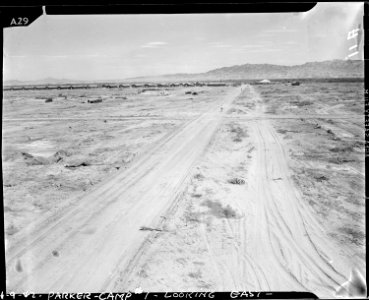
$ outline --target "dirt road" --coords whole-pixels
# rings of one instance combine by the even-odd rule
[[[139,159],[129,169],[124,170],[100,185],[77,202],[75,206],[62,211],[51,219],[30,226],[18,234],[14,242],[7,250],[7,291],[26,292],[99,292],[106,291],[119,272],[124,269],[150,232],[142,231],[141,227],[155,228],[160,222],[162,217],[171,206],[181,191],[195,161],[203,152],[216,130],[222,115],[218,106],[199,117],[184,124],[176,131]],[[225,109],[241,91],[236,87],[224,100]]]
[[[236,164],[228,170],[227,165],[232,165],[232,159],[226,160],[232,153],[227,142],[221,143],[230,133],[226,130],[208,153],[199,169],[208,171],[204,176],[206,180],[194,180],[186,197],[179,206],[178,212],[168,223],[175,224],[176,235],[163,234],[153,238],[154,244],[148,246],[152,251],[144,251],[139,258],[131,263],[132,268],[118,288],[133,288],[141,287],[146,290],[214,290],[225,291],[229,290],[276,291],[307,291],[315,293],[319,297],[335,297],[337,289],[349,279],[352,268],[365,272],[365,262],[348,249],[344,249],[335,243],[317,221],[312,209],[303,198],[301,192],[292,179],[292,172],[289,168],[286,148],[266,114],[262,100],[255,96],[255,108],[247,114],[248,120],[242,115],[238,119],[247,130],[250,151],[243,150],[239,157],[235,157]],[[204,206],[209,199],[218,200],[224,208],[227,203],[236,212],[234,217],[217,217],[204,210]],[[247,180],[247,187],[231,187],[225,180],[251,152],[249,165],[237,173],[248,172],[240,176]],[[253,94],[255,90],[250,86],[245,92]],[[237,120],[236,115],[226,119]]]
[[[19,292],[95,292],[123,290],[139,287],[144,278],[133,278],[141,261],[149,258],[141,254],[146,251],[147,241],[153,230],[164,230],[165,218],[176,205],[183,206],[179,201],[190,177],[192,167],[201,156],[215,133],[225,112],[240,92],[240,88],[235,88],[224,101],[223,110],[217,107],[195,119],[186,122],[175,132],[168,136],[147,153],[139,158],[129,169],[121,171],[79,200],[75,206],[62,211],[53,219],[29,227],[18,235],[16,241],[7,251],[7,270],[8,290]],[[243,217],[223,220],[220,226],[214,226],[210,232],[204,223],[196,223],[195,229],[198,234],[194,247],[199,248],[201,243],[205,243],[207,257],[218,276],[214,285],[219,290],[302,291],[313,291],[320,297],[334,296],[335,290],[346,281],[353,267],[362,267],[364,263],[347,252],[340,251],[332,242],[318,223],[311,209],[303,200],[299,190],[292,180],[284,147],[264,110],[262,100],[258,98],[252,111],[246,117],[240,116],[240,120],[248,123],[248,134],[255,150],[247,171],[248,183],[242,194],[232,194],[231,200]],[[214,241],[223,237],[232,244],[227,250],[217,249]],[[155,281],[155,291],[161,290],[162,283]],[[247,87],[245,93],[255,93],[252,87]],[[172,286],[171,290],[183,290],[178,286]],[[191,258],[195,260],[197,254],[193,251]],[[166,266],[156,266],[161,272]]]
[[[229,255],[234,258],[234,265],[227,264],[228,269],[239,270],[231,276],[234,288],[243,289],[247,288],[244,278],[257,290],[285,290],[318,291],[325,296],[332,296],[332,292],[346,280],[352,267],[344,257],[340,257],[324,231],[317,222],[310,207],[304,203],[300,192],[292,181],[292,173],[288,170],[287,156],[285,149],[269,120],[265,116],[262,102],[258,102],[252,116],[257,120],[250,123],[250,138],[254,143],[256,151],[249,170],[249,187],[243,198],[251,200],[237,203],[247,213],[247,217],[241,220],[235,225],[230,225],[230,231],[240,237],[241,245],[235,245],[235,255]],[[251,94],[255,92],[251,87]]]
[[[247,191],[243,196],[244,201],[240,201],[236,204],[245,212],[246,217],[234,222],[229,222],[228,230],[230,234],[238,237],[239,244],[235,243],[234,252],[218,263],[219,271],[225,274],[230,274],[228,282],[223,283],[224,288],[232,288],[241,290],[253,288],[257,290],[283,290],[290,291],[294,290],[318,292],[319,296],[332,296],[336,288],[348,279],[350,267],[338,253],[312,214],[311,208],[307,207],[302,200],[300,193],[291,180],[291,175],[287,166],[286,155],[275,131],[268,120],[258,120],[251,124],[251,138],[255,143],[256,153],[249,170],[249,182]],[[205,239],[207,234],[203,230]]]

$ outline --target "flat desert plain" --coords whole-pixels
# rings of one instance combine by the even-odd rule
[[[8,291],[57,292],[122,292],[139,288],[145,291],[309,291],[322,298],[349,294],[345,289],[353,275],[365,274],[364,115],[363,82],[331,82],[307,81],[296,87],[286,82],[263,84],[214,87],[200,87],[99,89],[4,91],[2,151],[7,273]],[[103,101],[94,104],[88,101],[97,98]]]

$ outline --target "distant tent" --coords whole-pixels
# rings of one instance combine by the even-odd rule
[[[261,79],[260,83],[265,84],[271,83],[270,80],[266,79],[262,80]]]

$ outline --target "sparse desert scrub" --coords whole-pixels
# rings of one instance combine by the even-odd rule
[[[249,139],[248,130],[248,123],[230,122],[224,121],[219,128],[203,157],[194,167],[194,171],[186,190],[181,199],[180,204],[170,219],[165,219],[166,223],[176,227],[176,234],[169,235],[163,234],[156,238],[154,246],[146,253],[145,258],[139,264],[139,268],[146,264],[150,266],[150,280],[145,280],[144,284],[149,286],[160,279],[159,270],[178,270],[177,277],[182,280],[176,286],[183,286],[182,290],[194,286],[200,290],[207,290],[212,289],[217,279],[213,270],[214,265],[209,258],[211,248],[224,254],[235,249],[234,244],[229,242],[237,238],[232,235],[225,224],[233,226],[242,220],[242,214],[239,210],[237,203],[247,201],[240,190],[247,189],[247,185],[234,185],[227,182],[229,178],[238,177],[241,173],[243,178],[247,179],[247,173],[255,148]],[[201,263],[201,275],[192,267]],[[135,285],[136,279],[132,278],[128,285]],[[232,142],[238,135],[241,140],[240,142]],[[169,283],[176,279],[168,278]],[[222,249],[217,250],[221,244]]]
[[[323,82],[316,81],[306,82],[298,87],[287,85],[283,83],[276,83],[272,85],[258,85],[257,89],[267,105],[266,112],[272,114],[287,114],[292,113],[296,114],[317,113],[321,112],[326,113],[336,106],[335,112],[344,114],[349,113],[354,113],[363,114],[364,100],[363,90],[364,86],[362,81],[359,80],[355,82]]]
[[[326,229],[328,234],[334,238],[343,247],[350,245],[355,248],[358,255],[363,256],[362,248],[365,234],[364,227],[364,179],[363,175],[364,165],[364,145],[361,139],[364,135],[363,129],[355,125],[357,120],[347,121],[323,119],[317,120],[311,119],[299,120],[274,121],[278,133],[284,137],[288,134],[290,138],[284,140],[289,149],[291,166],[294,174],[292,178],[304,194],[304,199],[314,210],[319,221]],[[342,227],[342,223],[347,224]]]
[[[363,175],[364,165],[364,129],[363,110],[363,83],[359,81],[342,83],[338,82],[327,83],[323,82],[309,82],[295,88],[278,84],[271,86],[257,86],[258,89],[265,100],[267,113],[274,114],[306,114],[307,118],[273,121],[276,130],[282,137],[289,154],[293,174],[292,178],[297,186],[301,189],[304,199],[314,210],[319,221],[326,229],[329,235],[333,237],[341,246],[352,245],[358,255],[364,257],[362,248],[365,234],[364,227],[364,179]],[[329,118],[338,114],[349,114],[358,114],[358,117],[345,120]],[[318,114],[327,114],[327,119],[315,119],[309,118],[309,114]]]
[[[244,127],[242,127],[239,125],[232,123],[228,126],[230,127],[229,131],[231,132],[232,136],[232,140],[235,142],[241,142],[243,139],[244,138],[248,136],[247,131]]]
[[[105,89],[77,90],[65,90],[61,96],[59,90],[4,91],[3,116],[5,120],[3,126],[2,155],[4,184],[5,221],[8,235],[14,235],[29,222],[58,210],[61,206],[68,205],[76,197],[87,192],[107,177],[128,167],[140,154],[151,148],[158,141],[177,128],[182,121],[175,117],[194,111],[199,112],[207,110],[210,104],[221,100],[228,89],[208,89],[196,95],[196,103],[184,99],[184,88],[176,88],[167,93],[151,96],[137,93],[137,89],[109,90]],[[121,117],[146,115],[148,107],[151,114],[175,116],[173,120],[164,121],[147,119],[118,119]],[[91,104],[86,102],[92,99],[102,99],[101,103]],[[22,121],[11,120],[12,118],[25,119]],[[54,100],[45,104],[47,98]],[[23,213],[17,208],[23,207]],[[84,104],[81,99],[86,99]]]
[[[219,218],[236,218],[237,216],[237,214],[235,210],[228,204],[225,206],[223,206],[220,202],[216,201],[207,200],[203,202],[202,205],[208,207],[209,209],[209,213]]]

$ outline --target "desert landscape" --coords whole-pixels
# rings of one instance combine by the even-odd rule
[[[83,14],[84,6],[78,6],[77,14],[56,13],[74,6],[43,6],[40,17],[23,26],[10,25],[4,29],[2,128],[2,163],[6,280],[6,293],[48,294],[70,299],[69,293],[120,293],[141,298],[165,296],[179,298],[215,297],[298,297],[340,298],[367,297],[366,270],[365,132],[368,122],[365,95],[368,91],[364,78],[364,3],[320,2],[307,9],[306,4],[288,10],[284,5],[238,5],[244,10],[214,13],[212,4],[199,4],[200,14],[187,5],[170,5],[171,13],[160,13],[164,5],[151,6],[156,12],[134,13],[141,6],[129,4],[123,14],[113,11],[115,5],[90,6],[99,14]],[[260,7],[259,13],[246,12]]]
[[[125,291],[140,288],[146,291],[192,291],[237,290],[310,291],[321,297],[334,296],[340,286],[348,281],[352,270],[365,271],[364,124],[363,82],[359,80],[325,82],[310,80],[295,86],[283,81],[266,84],[228,84],[224,86],[181,86],[177,87],[96,89],[4,91],[3,113],[3,150],[4,200],[8,282],[9,290],[43,292],[52,291],[75,292]]]

